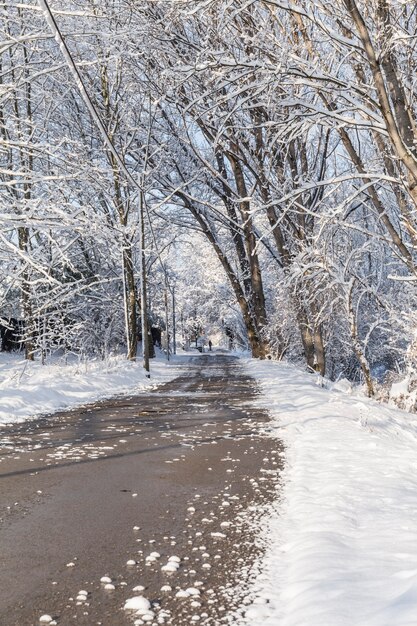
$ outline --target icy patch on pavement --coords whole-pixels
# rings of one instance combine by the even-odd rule
[[[135,393],[140,390],[152,388],[156,384],[170,380],[178,375],[175,365],[167,365],[166,361],[159,359],[151,360],[151,379],[146,378],[140,359],[136,363],[127,361],[124,357],[113,357],[103,361],[94,360],[67,364],[60,360],[44,366],[39,362],[28,362],[13,354],[0,353],[0,425],[6,423],[19,422],[37,414],[46,414],[62,409],[127,392]]]
[[[247,361],[247,369],[260,383],[263,393],[258,404],[269,409],[272,417],[271,434],[286,444],[286,463],[275,511],[263,524],[262,536],[268,547],[265,556],[255,567],[256,580],[241,612],[242,618],[233,617],[232,623],[261,624],[269,626],[410,626],[416,623],[417,599],[417,417],[352,395],[348,389],[329,391],[317,384],[317,378],[286,364],[252,361]]]

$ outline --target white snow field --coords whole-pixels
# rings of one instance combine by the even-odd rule
[[[99,360],[67,363],[58,358],[51,364],[43,365],[39,362],[29,362],[24,360],[21,355],[0,353],[0,429],[2,424],[22,421],[36,415],[43,414],[124,393],[132,393],[144,389],[149,389],[157,384],[170,380],[179,374],[177,367],[167,364],[163,357],[152,359],[151,366],[151,379],[146,378],[140,357],[136,363],[130,362],[123,357],[112,357],[104,361]]]
[[[262,534],[267,546],[265,555],[256,569],[257,575],[250,596],[252,603],[245,611],[244,623],[268,626],[416,626],[417,620],[417,416],[354,395],[322,388],[317,378],[285,364],[247,360],[248,371],[259,381],[262,392],[259,403],[270,410],[272,420],[272,435],[282,440],[286,446],[285,463],[281,486],[271,515],[264,519]]]

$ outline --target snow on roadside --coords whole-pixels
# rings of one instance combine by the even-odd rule
[[[0,424],[23,421],[34,415],[43,414],[123,393],[133,392],[152,387],[159,383],[170,380],[179,374],[175,365],[169,365],[162,359],[151,360],[151,378],[147,380],[140,360],[134,364],[121,357],[112,357],[105,361],[93,360],[66,364],[61,360],[43,366],[38,362],[23,361],[20,355],[0,353]]]
[[[272,515],[264,524],[262,535],[268,546],[250,595],[254,604],[243,609],[247,617],[237,622],[270,626],[415,626],[417,619],[417,417],[349,394],[321,388],[315,377],[286,364],[248,360],[246,364],[249,373],[259,381],[262,391],[259,403],[270,410],[272,420],[272,435],[282,440],[287,448],[281,486]]]

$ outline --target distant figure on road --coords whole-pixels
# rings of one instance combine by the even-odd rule
[[[213,345],[211,340],[210,339],[208,343],[209,347],[209,351],[212,351],[212,345]]]

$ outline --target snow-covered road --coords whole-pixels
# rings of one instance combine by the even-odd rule
[[[227,590],[235,585],[241,562],[251,564],[257,555],[246,512],[256,519],[272,499],[281,461],[276,442],[258,433],[268,419],[267,412],[253,406],[257,387],[234,357],[202,355],[175,365],[178,378],[153,390],[119,397],[29,421],[3,427],[0,431],[0,624],[6,626],[30,626],[42,623],[115,626],[144,624],[181,626],[222,624],[243,599],[243,590],[228,595]]]

